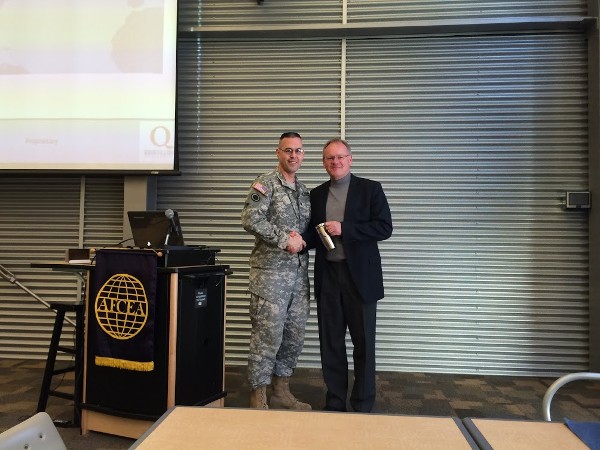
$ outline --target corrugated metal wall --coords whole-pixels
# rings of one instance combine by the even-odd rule
[[[456,19],[464,20],[470,19],[519,18],[561,16],[586,16],[587,4],[585,0],[524,0],[520,1],[506,0],[415,0],[411,1],[399,0],[266,0],[260,6],[253,0],[219,0],[215,1],[179,0],[180,22],[182,30],[195,26],[251,26],[255,25],[272,26],[307,24],[328,24],[341,22],[343,15],[347,16],[348,22],[366,22],[381,23],[397,21]]]
[[[485,0],[418,0],[412,1],[392,0],[352,0],[348,2],[348,22],[379,22],[419,20],[502,18],[509,17],[513,18],[577,15],[584,16],[586,12],[586,2],[578,0],[546,0],[542,1],[528,0],[521,1]]]
[[[378,344],[379,368],[410,370],[451,371],[466,373],[536,373],[587,368],[588,272],[587,214],[563,210],[564,190],[587,190],[587,66],[586,41],[582,35],[531,35],[349,41],[347,46],[346,135],[356,148],[356,169],[382,181],[390,200],[395,226],[393,238],[383,244],[387,298],[380,303]]]
[[[215,1],[179,0],[180,31],[184,31],[191,27],[200,25],[211,26],[240,26],[257,25],[310,24],[339,22],[342,14],[342,2],[338,0],[268,0],[259,6],[255,0],[221,0]]]
[[[326,179],[320,161],[320,146],[330,137],[344,133],[355,148],[354,173],[381,180],[389,198],[396,226],[393,238],[382,244],[387,296],[379,305],[378,369],[479,373],[547,374],[587,368],[587,216],[562,210],[564,189],[587,189],[587,48],[584,34],[551,33],[467,36],[389,37],[377,39],[272,40],[190,39],[180,51],[180,66],[188,76],[180,78],[180,107],[193,113],[180,119],[194,126],[180,127],[184,174],[181,179],[159,179],[159,205],[180,209],[185,228],[195,243],[221,246],[220,260],[235,269],[228,288],[227,362],[245,364],[249,329],[247,314],[247,259],[253,241],[242,231],[238,216],[251,178],[275,165],[274,147],[279,133],[292,128],[303,134],[308,152],[300,177],[311,187]],[[582,2],[477,2],[430,2],[422,9],[416,2],[352,2],[347,9],[348,21],[427,19],[442,17],[505,17],[584,14]],[[252,13],[231,17],[233,4],[210,3],[202,12],[202,26],[272,24],[273,15],[283,12],[274,2],[266,2],[263,10],[244,4]],[[301,363],[306,366],[319,367],[316,320],[313,310]],[[312,2],[317,10],[331,6],[326,2]],[[307,14],[293,23],[319,19]]]
[[[123,178],[66,177],[10,177],[0,178],[0,264],[15,277],[13,284],[0,277],[0,357],[46,359],[55,314],[25,290],[29,290],[45,301],[77,301],[80,287],[77,277],[68,273],[53,273],[48,269],[31,269],[30,263],[64,260],[65,249],[82,247],[104,247],[114,245],[122,239],[123,183]],[[62,338],[68,339],[73,330],[67,323]]]

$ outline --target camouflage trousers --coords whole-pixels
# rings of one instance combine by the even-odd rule
[[[295,368],[304,343],[305,328],[309,312],[309,289],[307,277],[302,275],[303,270],[299,270],[297,274],[288,274],[291,279],[290,289],[285,292],[280,291],[277,298],[267,299],[251,293],[250,306],[250,316],[252,327],[250,341],[248,365],[248,379],[252,389],[271,383],[272,374],[284,377],[291,376]]]

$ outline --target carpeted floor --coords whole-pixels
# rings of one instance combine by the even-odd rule
[[[392,414],[489,418],[505,418],[542,420],[542,399],[546,390],[555,379],[496,376],[482,376],[386,372],[379,372],[377,376],[378,396],[374,412]],[[0,359],[0,432],[8,429],[33,414],[36,408],[45,361]],[[600,382],[588,382],[578,381],[563,387],[555,397],[552,406],[552,420],[571,419],[585,421],[600,421]],[[69,450],[86,449],[104,450],[117,449],[127,449],[135,440],[93,432],[81,437],[78,428],[57,427]],[[323,408],[325,391],[319,369],[298,369],[291,381],[291,388],[298,398],[309,403],[316,409]],[[226,407],[248,407],[248,387],[245,374],[245,367],[235,366],[226,369]],[[47,411],[54,420],[73,420],[73,405],[70,401],[50,396]],[[67,373],[63,382],[66,392],[73,385]],[[61,380],[56,376],[53,387]]]

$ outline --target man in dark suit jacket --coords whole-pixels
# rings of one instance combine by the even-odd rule
[[[378,242],[390,238],[393,228],[389,205],[380,183],[351,175],[352,154],[348,143],[340,139],[333,139],[325,144],[323,151],[323,165],[331,179],[311,191],[311,225],[304,237],[309,248],[316,248],[314,275],[314,288],[317,307],[322,369],[327,391],[325,410],[346,411],[346,401],[348,389],[348,364],[345,341],[346,329],[350,331],[354,349],[354,382],[349,402],[354,411],[371,412],[375,399],[375,348],[376,304],[384,295],[382,270]],[[324,228],[332,238],[335,248],[329,251],[318,238],[314,227],[319,224],[324,224]]]

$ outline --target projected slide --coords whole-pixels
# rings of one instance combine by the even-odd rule
[[[174,169],[177,1],[170,0],[0,0],[0,150],[0,169],[35,170],[100,170],[151,171],[170,170]]]

